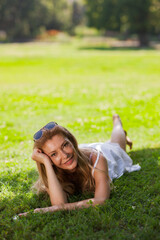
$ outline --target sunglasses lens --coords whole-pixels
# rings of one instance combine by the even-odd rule
[[[47,126],[46,124],[44,128],[49,130],[50,129],[54,128],[57,124],[58,123],[52,122],[48,123]]]
[[[35,141],[36,140],[37,140],[41,138],[43,132],[41,131],[43,130],[39,130],[39,131],[35,133],[33,137]]]
[[[46,125],[44,127],[34,134],[33,138],[34,140],[38,140],[42,137],[43,133],[42,129],[43,130],[44,129],[48,129],[49,130],[53,128],[57,125],[59,125],[55,122],[51,122]]]

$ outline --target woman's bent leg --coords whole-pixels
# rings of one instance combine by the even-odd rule
[[[116,115],[113,115],[113,129],[111,137],[111,142],[114,143],[118,143],[122,149],[126,151],[126,135],[124,130],[123,129],[121,120],[118,114],[114,114]]]

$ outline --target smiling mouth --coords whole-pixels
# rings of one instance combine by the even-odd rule
[[[71,158],[64,163],[66,165],[70,165],[73,161],[74,154],[73,156],[72,154]]]

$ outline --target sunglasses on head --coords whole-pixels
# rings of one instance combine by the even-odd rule
[[[42,128],[34,134],[33,139],[34,141],[38,140],[42,137],[43,133],[43,130],[49,130],[53,128],[57,125],[59,125],[55,122],[50,122],[47,124]]]

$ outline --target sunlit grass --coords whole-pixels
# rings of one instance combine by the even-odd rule
[[[0,45],[0,141],[1,189],[0,202],[1,218],[1,239],[99,239],[158,239],[159,227],[158,221],[160,198],[159,174],[160,122],[160,70],[159,66],[160,58],[160,52],[155,50],[130,50],[126,51],[83,49],[80,43],[75,42],[66,44],[53,43],[49,44],[39,43]],[[131,155],[135,163],[139,162],[143,169],[139,172],[125,175],[114,182],[115,187],[111,195],[111,199],[106,202],[105,206],[72,212],[63,212],[51,214],[31,216],[16,222],[12,222],[12,217],[20,212],[27,211],[35,208],[50,205],[49,200],[42,196],[36,196],[30,189],[37,176],[35,164],[30,157],[32,149],[32,135],[46,123],[53,120],[66,127],[74,133],[80,143],[109,140],[112,128],[112,113],[117,113],[121,116],[124,127],[134,142],[134,147]]]

